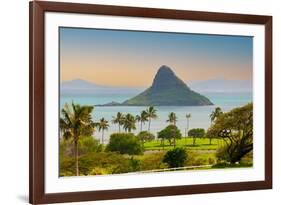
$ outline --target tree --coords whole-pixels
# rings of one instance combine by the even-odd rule
[[[134,116],[128,113],[129,114],[126,114],[124,119],[123,126],[124,130],[127,132],[131,132],[131,130],[135,130],[136,128],[136,124],[135,126],[136,121]]]
[[[172,145],[172,140],[173,138],[175,143],[175,139],[179,139],[181,138],[181,134],[179,128],[178,130],[177,126],[173,125],[168,125],[168,126],[159,132],[158,133],[158,138],[162,139],[163,142],[163,144],[165,139],[168,140],[170,145]]]
[[[110,136],[110,140],[109,143],[106,148],[107,151],[118,152],[121,154],[137,155],[142,153],[142,148],[140,140],[133,134],[131,133],[115,133]]]
[[[204,137],[205,133],[205,130],[201,128],[195,128],[188,131],[188,136],[194,137],[193,138],[193,144],[194,146],[196,142],[196,138],[200,138]]]
[[[186,113],[187,125],[185,135],[185,146],[186,144],[186,138],[188,134],[189,128],[189,122],[191,117],[191,113],[187,114]]]
[[[186,114],[187,123],[186,134],[186,136],[189,130],[189,121],[191,117],[191,114],[189,113],[190,114]]]
[[[176,125],[177,118],[175,113],[174,112],[170,112],[172,113],[169,113],[167,122],[169,122],[171,124]],[[174,149],[176,146],[176,137],[172,138],[174,139],[173,145],[174,143]],[[175,132],[175,129],[174,130]]]
[[[144,109],[139,116],[138,114],[136,117],[136,119],[139,123],[140,121],[140,132],[142,132],[142,125],[145,124],[146,121],[148,121],[148,115],[146,111]]]
[[[79,176],[79,162],[78,143],[81,136],[90,135],[93,133],[94,129],[94,124],[92,120],[91,114],[94,108],[93,106],[81,106],[78,104],[71,103],[71,107],[67,102],[62,109],[61,111],[60,124],[60,129],[62,133],[62,136],[66,139],[72,139],[74,145],[75,165],[76,175]]]
[[[135,118],[136,122],[140,122],[141,120],[141,119],[140,115],[136,115]],[[141,131],[141,128],[140,129]]]
[[[185,162],[187,159],[187,154],[185,150],[186,149],[180,148],[175,148],[172,150],[170,150],[164,155],[163,162],[168,164],[169,166],[169,168],[182,167],[183,167]]]
[[[155,139],[155,135],[147,131],[141,131],[137,136],[140,140],[142,143],[143,148],[144,146],[144,142],[153,140]]]
[[[232,110],[226,113],[221,114],[215,121],[209,129],[207,134],[210,135],[216,136],[224,140],[225,144],[222,155],[225,161],[232,163],[240,162],[241,158],[253,150],[253,104],[251,103],[246,105]]]
[[[223,113],[220,107],[216,107],[214,111],[212,111],[211,115],[210,113],[210,117],[212,124],[222,113],[223,115]]]
[[[177,119],[176,114],[174,112],[170,112],[172,113],[169,113],[167,122],[169,122],[171,124],[176,125]]]
[[[121,125],[123,125],[124,121],[124,115],[120,112],[119,111],[116,115],[116,117],[113,116],[112,123],[114,124],[118,124],[119,134],[121,130]]]
[[[222,114],[223,114],[223,113],[220,107],[216,107],[214,111],[212,111],[211,115],[210,113],[211,125],[212,125],[215,120]],[[205,136],[209,138],[209,142],[211,142],[208,144],[212,144],[212,139],[214,136],[209,135]]]
[[[157,117],[157,113],[156,115],[157,110],[152,106],[150,106],[146,111],[149,122],[148,127],[148,131],[150,131],[151,119],[156,119]]]
[[[100,144],[104,144],[104,130],[108,130],[109,125],[107,120],[106,120],[103,118],[101,118],[99,122],[97,124],[98,130],[101,131],[102,131],[102,143]]]

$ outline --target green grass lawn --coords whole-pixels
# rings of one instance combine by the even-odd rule
[[[209,143],[209,139],[205,138],[200,138],[196,139],[196,143],[197,144],[193,145],[193,139],[189,137],[185,138],[184,138],[176,140],[176,147],[185,147],[189,149],[187,150],[215,150],[222,145],[223,145],[223,140],[219,139],[214,139],[212,140],[212,144]],[[163,147],[160,140],[152,140],[154,141],[146,142],[144,145],[145,150],[163,150]],[[174,146],[173,145],[169,145],[169,142],[165,140],[164,150],[169,150],[174,148]]]

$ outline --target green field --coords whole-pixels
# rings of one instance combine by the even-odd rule
[[[188,149],[189,150],[215,150],[219,147],[223,145],[223,140],[219,139],[213,139],[211,145],[208,138],[200,138],[196,139],[196,142],[194,146],[193,143],[193,138],[187,137],[188,138],[184,138],[176,140],[176,147],[184,147]],[[169,150],[174,148],[174,146],[173,145],[169,145],[169,141],[165,141],[164,146],[162,145],[160,140],[154,140],[149,142],[144,143],[144,147],[146,151],[149,150]]]

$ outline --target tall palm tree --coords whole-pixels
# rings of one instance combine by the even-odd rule
[[[187,124],[186,133],[186,137],[189,129],[189,122],[191,117],[191,113],[187,114],[186,113]]]
[[[142,130],[142,125],[145,124],[146,121],[148,121],[148,115],[146,111],[144,110],[140,112],[142,113],[141,114],[136,116],[136,119],[139,123],[140,121],[140,133]]]
[[[172,113],[169,113],[167,122],[168,122],[173,125],[176,126],[176,124],[177,118],[175,113],[174,112],[170,112]],[[176,140],[175,135],[174,133],[173,145],[174,143],[174,149],[176,146]],[[174,130],[175,132],[175,127]]]
[[[150,131],[151,118],[152,119],[156,119],[157,117],[157,113],[156,115],[157,110],[152,106],[150,106],[146,111],[149,122],[148,127],[148,131]]]
[[[141,122],[141,118],[140,115],[136,115],[135,118],[136,122],[140,122]],[[141,128],[140,126],[140,130],[141,132]],[[142,123],[140,123],[140,124],[141,124]]]
[[[213,124],[213,123],[219,116],[223,114],[223,113],[220,107],[216,107],[214,111],[212,111],[211,115],[210,113],[211,124]],[[209,137],[209,142],[211,145],[212,141],[212,137]]]
[[[220,107],[216,107],[214,111],[210,114],[211,123],[213,123],[222,113],[223,115],[223,113]]]
[[[169,113],[167,122],[169,122],[171,124],[176,125],[177,117],[175,113],[174,112],[170,112],[172,113]]]
[[[124,119],[124,115],[120,112],[119,111],[115,117],[113,115],[112,123],[114,124],[118,124],[119,132],[120,134],[121,129],[121,125],[123,125]]]
[[[191,117],[191,113],[187,113],[189,114],[186,114],[187,124],[185,138],[185,145],[186,143],[186,139],[188,134],[189,128],[189,122]]]
[[[129,114],[125,115],[123,126],[126,132],[131,132],[131,130],[135,130],[136,128],[136,124],[135,126],[136,121],[134,116],[128,113]]]
[[[75,165],[76,175],[79,176],[79,163],[78,142],[81,136],[86,135],[90,135],[93,133],[94,129],[94,124],[92,120],[91,113],[95,107],[91,106],[81,106],[78,104],[74,104],[73,101],[71,105],[70,106],[67,102],[64,106],[61,111],[60,124],[60,129],[63,137],[67,139],[72,139],[72,140],[74,144],[74,149]]]
[[[109,125],[107,120],[106,120],[103,118],[102,117],[98,123],[97,122],[98,130],[101,131],[102,131],[102,144],[104,144],[104,130],[108,130]]]

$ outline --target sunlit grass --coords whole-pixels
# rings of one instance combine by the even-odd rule
[[[193,139],[189,137],[185,138],[184,138],[176,140],[176,147],[185,147],[189,149],[187,150],[215,150],[219,147],[223,145],[223,140],[219,139],[213,139],[211,145],[208,138],[200,138],[196,139],[196,142],[194,146],[193,143]],[[146,142],[144,145],[145,150],[169,150],[174,148],[174,146],[173,145],[169,145],[169,143],[166,139],[163,147],[162,143],[161,145],[161,140],[152,140],[154,141]]]

